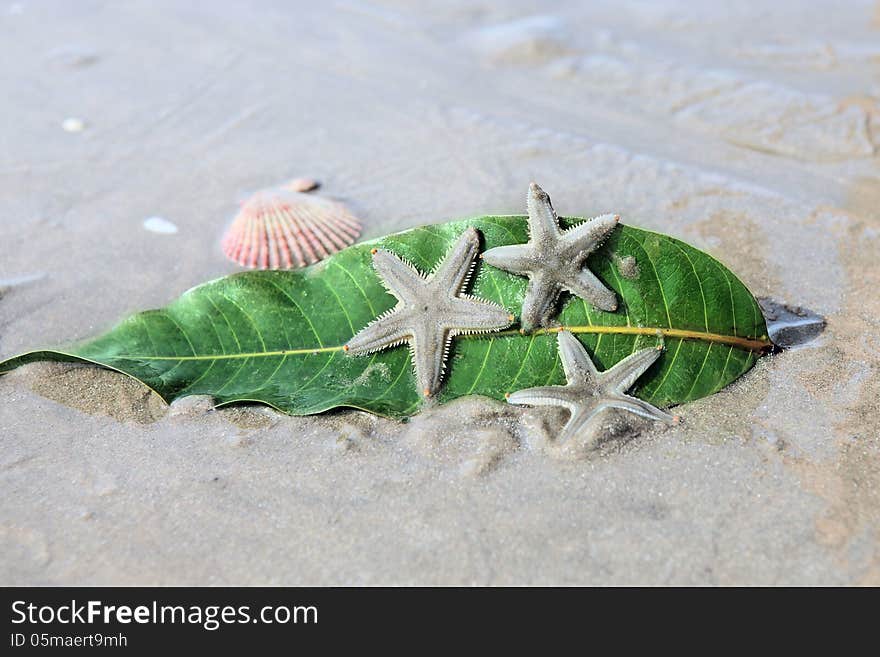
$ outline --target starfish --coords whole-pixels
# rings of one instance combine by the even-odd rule
[[[521,315],[521,323],[525,331],[548,324],[556,300],[563,288],[603,310],[614,311],[618,308],[616,296],[590,270],[583,266],[586,259],[615,227],[619,220],[619,215],[602,215],[562,231],[548,194],[535,183],[531,183],[527,200],[530,241],[526,244],[502,246],[487,250],[481,257],[489,264],[509,272],[528,276],[529,280]]]
[[[662,347],[642,349],[625,358],[606,371],[598,371],[581,343],[569,331],[560,331],[558,335],[558,348],[567,382],[565,386],[547,386],[524,389],[508,395],[508,402],[515,404],[560,406],[569,410],[571,415],[560,436],[560,440],[564,441],[580,433],[593,418],[609,408],[616,408],[649,418],[675,424],[681,420],[678,416],[673,416],[640,399],[624,394],[646,370],[655,362],[662,352]]]
[[[373,266],[388,291],[400,301],[394,308],[374,320],[352,338],[343,348],[348,354],[356,355],[371,353],[409,341],[418,387],[426,397],[431,397],[439,389],[453,336],[461,334],[496,331],[508,327],[516,318],[497,304],[462,293],[470,278],[479,248],[479,236],[475,228],[467,228],[431,275],[426,277],[411,265],[390,251],[382,249],[373,249]]]

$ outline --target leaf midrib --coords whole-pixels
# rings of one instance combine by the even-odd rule
[[[698,340],[710,343],[725,344],[751,351],[762,352],[773,346],[769,339],[755,339],[724,335],[710,332],[658,327],[609,326],[589,325],[591,326],[569,326],[538,329],[530,335],[544,335],[557,333],[563,329],[578,334],[606,334],[639,335]],[[155,356],[123,354],[115,354],[114,359],[172,361],[189,361],[222,360],[297,355],[304,355],[343,351],[344,345],[337,346],[250,352],[231,354],[193,355],[187,356]],[[456,337],[460,339],[483,339],[523,335],[516,328],[489,334],[464,334]]]

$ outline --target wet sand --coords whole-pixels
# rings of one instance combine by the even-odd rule
[[[763,359],[748,375],[714,396],[678,408],[685,422],[670,429],[645,424],[637,435],[618,434],[590,453],[553,440],[565,415],[469,397],[399,424],[351,410],[295,419],[256,406],[216,410],[202,397],[167,405],[127,377],[91,367],[37,363],[0,378],[0,584],[880,584],[880,165],[880,30],[875,3],[670,3],[550,3],[537,13],[525,3],[425,3],[419,12],[393,1],[319,5],[268,2],[189,9],[178,3],[22,2],[0,6],[3,39],[0,81],[7,93],[0,136],[0,357],[93,337],[133,311],[164,305],[192,286],[237,270],[220,252],[219,237],[248,192],[297,176],[314,176],[364,219],[366,239],[424,223],[483,213],[522,213],[528,181],[536,180],[551,194],[559,214],[620,213],[624,222],[677,236],[721,259],[755,294],[816,312],[828,320],[824,332],[808,344]],[[145,229],[149,217],[171,221],[178,231]]]

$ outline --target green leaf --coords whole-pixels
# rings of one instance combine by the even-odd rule
[[[312,414],[343,405],[401,418],[417,412],[422,401],[416,390],[408,349],[404,346],[361,357],[346,356],[341,347],[373,318],[397,304],[372,270],[370,250],[380,245],[405,258],[425,272],[432,270],[467,225],[481,230],[487,248],[528,240],[525,216],[488,216],[417,228],[349,248],[305,270],[246,272],[211,281],[188,291],[168,307],[132,315],[104,336],[64,351],[34,351],[0,363],[0,373],[35,360],[89,361],[133,376],[170,401],[193,393],[213,396],[219,404],[241,401],[263,402],[291,414]],[[637,349],[665,342],[666,352],[638,383],[637,396],[657,405],[677,404],[712,394],[745,373],[770,345],[762,313],[750,292],[728,269],[706,254],[674,238],[628,226],[619,226],[587,264],[620,297],[620,308],[614,314],[593,309],[580,299],[566,295],[558,320],[581,339],[600,369],[608,368]],[[450,372],[441,395],[441,402],[472,393],[503,399],[505,393],[532,386],[564,383],[553,328],[522,336],[515,328],[487,336],[461,336],[454,341]],[[527,280],[481,264],[471,294],[499,303],[518,316]]]

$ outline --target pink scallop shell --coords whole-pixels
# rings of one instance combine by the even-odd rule
[[[260,269],[293,269],[313,264],[352,244],[360,234],[361,224],[344,205],[328,199],[283,188],[260,191],[244,202],[223,239],[222,248],[229,259],[245,267]]]

